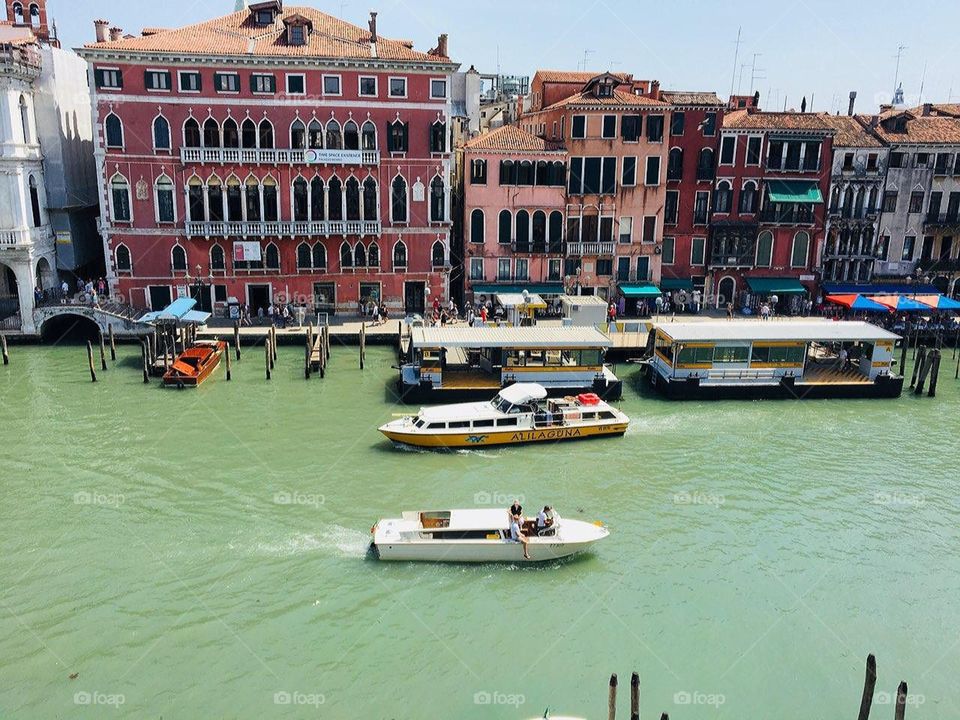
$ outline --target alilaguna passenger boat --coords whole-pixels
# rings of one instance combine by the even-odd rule
[[[226,343],[221,341],[199,341],[177,356],[172,365],[163,376],[163,385],[173,387],[196,387],[209,377],[219,364],[226,347]]]
[[[493,400],[422,408],[415,416],[409,416],[389,422],[378,429],[391,441],[419,447],[441,448],[482,447],[533,442],[566,440],[624,434],[629,422],[628,416],[591,393],[548,400],[546,388],[534,383],[516,383],[501,390]]]

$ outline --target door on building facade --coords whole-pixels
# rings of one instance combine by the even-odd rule
[[[717,307],[725,308],[728,303],[735,303],[735,282],[733,278],[729,277],[724,277],[719,283],[718,288]]]
[[[412,281],[408,281],[404,283],[404,308],[406,313],[417,313],[422,314],[425,310],[425,283]]]
[[[647,256],[637,257],[636,270],[636,280],[640,282],[645,281],[649,279],[649,270],[650,258]]]
[[[152,310],[161,310],[172,302],[171,286],[149,286],[149,293],[150,306]]]
[[[271,290],[270,285],[264,284],[251,284],[247,286],[247,301],[249,305],[251,316],[256,316],[261,307],[265,312],[271,301]]]
[[[196,309],[206,312],[212,312],[212,299],[211,295],[213,291],[212,285],[199,282],[190,287],[190,295],[197,303]]]
[[[630,266],[631,262],[629,257],[619,257],[617,261],[617,267],[616,278],[618,282],[625,282],[630,280]]]

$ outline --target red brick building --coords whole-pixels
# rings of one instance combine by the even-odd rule
[[[271,302],[300,301],[323,310],[355,309],[361,300],[381,300],[394,309],[421,310],[430,295],[448,295],[450,231],[450,76],[457,66],[448,58],[445,35],[429,53],[415,50],[411,42],[380,37],[373,13],[369,28],[360,28],[308,7],[284,7],[281,0],[266,0],[224,17],[175,30],[147,29],[134,38],[99,20],[96,40],[79,51],[88,60],[96,123],[96,153],[103,194],[101,221],[110,285],[134,304],[157,308],[186,293],[197,297],[204,308],[220,307],[232,296],[255,310]]]

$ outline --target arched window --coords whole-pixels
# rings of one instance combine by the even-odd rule
[[[563,161],[554,161],[552,164],[551,180],[550,185],[562,187],[566,185],[566,167]]]
[[[438,120],[431,125],[430,132],[430,151],[433,153],[442,153],[446,151],[446,124]]]
[[[516,185],[516,176],[515,163],[511,160],[502,160],[500,163],[499,183],[501,186],[506,185]]]
[[[718,213],[729,213],[731,208],[732,191],[730,182],[724,180],[719,182],[714,193],[714,211]]]
[[[361,129],[361,149],[366,150],[377,150],[376,131],[375,124],[368,120],[363,125]]]
[[[271,242],[266,246],[265,259],[265,265],[268,270],[280,270],[280,253],[277,245]]]
[[[302,121],[298,119],[292,123],[290,131],[290,145],[291,149],[300,150],[306,149],[306,127]]]
[[[264,149],[272,149],[274,146],[274,129],[272,124],[268,119],[264,118],[260,123],[258,129],[258,134],[259,148]]]
[[[183,127],[184,141],[184,146],[188,148],[200,148],[202,144],[200,128],[199,124],[196,119],[191,117],[186,120]]]
[[[185,250],[181,245],[174,245],[171,251],[171,267],[173,272],[185,272],[187,269],[187,258]]]
[[[388,125],[388,152],[407,152],[408,129],[407,124],[397,120]]]
[[[849,218],[852,213],[854,198],[854,190],[852,186],[848,186],[843,194],[842,215]]]
[[[18,24],[22,24],[24,21],[23,5],[19,2],[15,2],[12,7],[13,9],[13,19],[14,23]]]
[[[377,184],[372,176],[365,179],[363,185],[363,219],[366,221],[375,221],[379,218],[378,207],[378,199]]]
[[[244,206],[243,193],[240,181],[236,176],[232,176],[227,179],[226,188],[227,186],[227,219],[231,222],[239,222],[243,221],[243,208]]]
[[[311,149],[323,149],[323,126],[314,118],[310,123],[308,129],[308,147]]]
[[[485,219],[483,209],[476,208],[471,211],[470,228],[470,236],[469,241],[473,243],[484,243]]]
[[[343,148],[349,150],[356,150],[360,149],[360,144],[359,131],[358,127],[354,121],[350,120],[345,123],[343,130]]]
[[[204,122],[203,129],[203,143],[205,148],[220,148],[220,126],[214,118],[210,117]]]
[[[770,267],[772,263],[774,237],[771,232],[765,230],[760,233],[757,240],[757,246],[756,267]]]
[[[293,183],[293,220],[302,222],[309,220],[309,207],[308,186],[306,180],[299,176]]]
[[[345,186],[346,190],[346,220],[361,220],[360,201],[360,187],[359,182],[355,177],[351,176],[347,181]]]
[[[123,222],[130,222],[132,218],[130,200],[130,190],[128,181],[122,175],[116,174],[111,180],[111,193],[112,215],[114,221]]]
[[[105,119],[105,132],[106,146],[109,148],[117,148],[122,149],[124,145],[124,138],[123,127],[120,118],[116,115],[110,112]]]
[[[19,99],[19,105],[21,125],[22,136],[24,144],[30,144],[32,141],[32,135],[30,125],[29,107],[25,96],[21,95]]]
[[[669,151],[667,173],[667,180],[681,180],[683,172],[683,152],[681,148],[675,147]]]
[[[328,219],[332,221],[339,221],[343,220],[343,197],[342,184],[338,177],[332,176],[328,182]]]
[[[535,165],[535,185],[547,186],[551,184],[550,179],[550,172],[551,164],[544,160],[538,160]]]
[[[203,181],[195,175],[188,180],[187,187],[187,193],[188,217],[191,222],[204,222],[206,218]]]
[[[408,219],[407,188],[407,184],[403,176],[397,175],[392,182],[391,189],[391,218],[393,222],[405,223]]]
[[[155,187],[156,216],[158,223],[172,223],[176,222],[176,215],[174,193],[174,185],[171,179],[167,175],[162,175],[156,180]]]
[[[550,213],[549,224],[549,246],[550,252],[557,253],[561,252],[563,227],[563,214],[559,211],[554,211]]]
[[[216,272],[224,272],[226,269],[224,248],[218,244],[213,244],[210,249],[210,270]]]
[[[517,166],[517,170],[516,185],[529,186],[534,185],[535,176],[535,167],[533,163],[527,160],[522,160]]]
[[[153,142],[155,150],[170,150],[171,146],[170,129],[169,123],[163,115],[158,115],[153,122]]]
[[[518,251],[529,251],[530,231],[530,217],[528,211],[522,209],[517,211],[515,219],[515,238]]]
[[[445,266],[445,249],[443,243],[438,240],[433,243],[431,252],[432,266],[435,267],[441,267]]]
[[[714,151],[710,148],[703,148],[700,152],[698,160],[697,179],[703,180],[706,179],[713,179],[714,175]]]
[[[380,264],[380,256],[378,243],[374,242],[369,246],[368,253],[368,266],[374,268],[378,268]]]
[[[245,196],[246,220],[252,222],[259,222],[262,216],[260,198],[260,186],[259,181],[252,176],[247,179],[245,189]]]
[[[352,267],[353,259],[353,254],[347,242],[341,242],[339,253],[340,257],[340,263],[341,269]]]
[[[512,216],[510,210],[504,209],[500,211],[498,218],[498,243],[503,244],[510,244],[512,237]]]
[[[430,219],[434,222],[443,222],[445,219],[445,189],[443,179],[438,175],[431,180],[430,193]]]
[[[230,148],[235,149],[240,147],[240,143],[239,130],[236,121],[231,118],[229,118],[224,121],[222,128],[222,143],[224,148]]]
[[[339,149],[343,148],[340,124],[336,120],[332,119],[326,124],[326,149]]]
[[[315,222],[324,221],[324,209],[325,205],[324,198],[324,185],[323,181],[319,176],[315,176],[311,181],[310,186],[310,204],[311,212],[310,219]]]
[[[312,258],[310,246],[306,242],[302,242],[298,245],[296,254],[297,260],[297,269],[300,270],[310,269],[312,266]]]
[[[878,195],[878,190],[876,186],[872,186],[870,190],[869,195],[868,206],[867,208],[868,212],[879,212]]]
[[[276,182],[272,177],[268,176],[263,181],[263,193],[264,221],[271,222],[275,222],[279,220],[279,206],[278,187]]]
[[[39,27],[40,23],[40,14],[39,5],[32,3],[29,8],[30,10],[30,22],[31,26],[35,28]]]
[[[791,255],[791,267],[796,268],[801,268],[806,267],[809,249],[810,238],[808,233],[804,231],[798,231],[793,238],[793,243]]]
[[[224,215],[223,192],[221,181],[215,174],[207,179],[207,197],[208,217],[211,222],[220,222],[224,220]]]
[[[402,269],[407,267],[407,250],[403,241],[397,241],[394,246],[393,251],[393,265],[394,269]]]
[[[33,224],[34,227],[40,227],[42,224],[41,210],[38,185],[35,176],[31,175],[28,182],[31,205]]]
[[[124,244],[121,244],[116,247],[115,254],[115,263],[117,272],[128,273],[132,272],[132,261],[130,251]]]
[[[248,118],[241,124],[241,147],[244,149],[255,149],[257,146],[257,126],[252,120]]]
[[[312,247],[313,264],[314,270],[325,270],[327,266],[327,256],[325,247],[322,242],[318,242]]]
[[[354,250],[355,267],[366,267],[366,255],[364,247],[362,243],[358,243]]]
[[[546,215],[543,210],[534,211],[532,223],[532,238],[534,249],[542,251],[546,246]]]
[[[751,214],[756,212],[756,200],[757,196],[756,183],[751,180],[743,185],[740,196],[739,212],[742,214]]]

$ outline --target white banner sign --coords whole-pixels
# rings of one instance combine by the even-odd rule
[[[325,163],[330,164],[361,164],[362,158],[362,151],[356,150],[324,150],[310,149],[305,151],[305,161],[309,164]]]
[[[259,242],[243,241],[236,241],[233,248],[234,256],[234,261],[261,261],[261,247]]]

